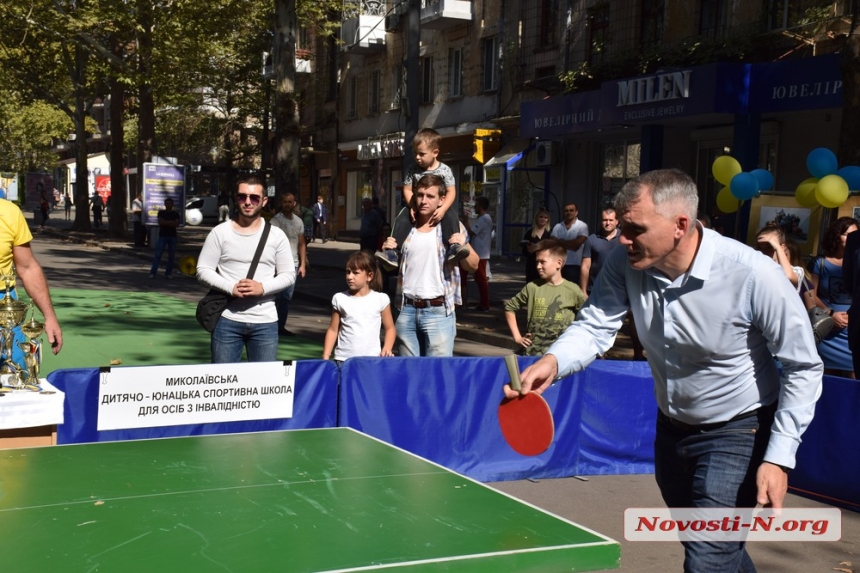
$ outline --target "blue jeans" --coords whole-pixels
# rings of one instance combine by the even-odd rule
[[[278,317],[278,329],[285,329],[289,313],[290,302],[295,289],[296,283],[294,282],[291,286],[278,293],[276,297],[276,305]],[[296,281],[298,280],[298,274],[296,274]],[[298,272],[298,267],[296,267],[296,273]]]
[[[243,348],[247,351],[248,362],[268,362],[277,360],[278,340],[277,322],[256,324],[238,322],[221,317],[211,335],[211,363],[240,363]]]
[[[680,429],[671,424],[665,416],[658,412],[655,446],[655,477],[663,498],[668,507],[756,507],[756,473],[763,459],[771,431],[774,407],[761,408],[758,415],[727,422],[719,427],[710,429]],[[705,572],[752,573],[756,570],[742,542],[683,542],[685,549],[684,571],[692,573]]]
[[[456,320],[454,312],[446,316],[445,306],[431,307],[417,309],[410,305],[404,304],[396,321],[396,329],[400,356],[453,356],[454,341],[456,336]]]
[[[164,275],[171,276],[175,260],[175,256],[177,241],[177,237],[167,237],[159,236],[150,273],[154,275],[157,274],[160,263],[165,247],[168,249],[168,260]]]

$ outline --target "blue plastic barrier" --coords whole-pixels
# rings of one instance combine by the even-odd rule
[[[584,378],[581,388],[583,393],[580,447],[577,466],[577,475],[614,475],[654,473],[654,445],[657,407],[650,370],[646,362],[634,361],[596,361],[582,372],[569,378]]]
[[[566,378],[543,393],[553,412],[556,434],[552,445],[545,453],[535,457],[520,456],[511,450],[502,437],[497,418],[497,408],[503,396],[501,386],[509,380],[503,359],[497,358],[410,358],[396,359],[372,358],[350,359],[343,364],[341,375],[340,425],[352,427],[481,481],[560,477],[581,474],[653,473],[653,438],[656,409],[649,369],[645,363],[597,362],[585,371]],[[535,362],[535,358],[520,358],[520,368]]]
[[[294,414],[292,418],[206,424],[196,424],[127,430],[97,431],[99,368],[57,370],[48,375],[48,381],[65,393],[64,423],[57,428],[57,443],[64,444],[214,434],[294,429],[335,427],[337,423],[337,408],[338,372],[334,363],[320,360],[303,360],[297,362],[295,383]]]
[[[657,410],[649,368],[645,362],[596,361],[585,370],[554,384],[544,394],[553,412],[557,437],[546,453],[535,457],[519,456],[507,446],[498,427],[497,410],[508,375],[502,358],[363,358],[347,360],[342,366],[338,396],[338,370],[332,362],[309,360],[297,361],[294,418],[288,419],[178,426],[147,429],[97,432],[98,369],[57,370],[47,378],[65,394],[65,424],[58,426],[58,444],[207,434],[341,426],[352,427],[481,481],[497,481],[582,475],[652,473],[653,467],[654,418]],[[827,376],[813,422],[805,434],[790,481],[792,491],[836,505],[860,511],[860,418],[855,414],[860,402],[860,382]],[[535,358],[520,358],[520,369],[534,362]]]
[[[860,417],[857,412],[860,407],[860,382],[831,376],[825,376],[821,398],[817,402],[815,415],[811,424],[802,437],[802,443],[798,450],[795,469],[789,474],[789,483],[793,492],[830,504],[860,511]]]

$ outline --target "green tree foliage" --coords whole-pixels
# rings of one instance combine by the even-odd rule
[[[104,96],[106,83],[96,67],[90,65],[90,51],[75,39],[80,35],[96,33],[92,20],[69,18],[65,10],[85,13],[89,3],[84,1],[77,3],[71,2],[64,8],[63,3],[46,0],[32,0],[26,3],[4,2],[0,8],[0,66],[12,89],[19,93],[24,101],[42,101],[64,112],[71,120],[74,126],[77,171],[84,174],[87,170],[87,118],[92,105]],[[76,213],[75,227],[81,229],[89,227],[88,211],[78,209]],[[88,190],[81,184],[76,193],[76,204],[86,204]]]
[[[57,166],[58,157],[53,150],[53,139],[64,141],[73,126],[67,115],[49,104],[39,101],[24,103],[18,94],[8,89],[0,89],[0,170],[21,173],[32,171],[48,171]]]
[[[339,3],[299,0],[217,0],[29,0],[24,3],[0,2],[0,73],[11,77],[7,84],[16,90],[22,103],[14,109],[39,101],[65,113],[74,124],[30,140],[43,141],[72,132],[76,133],[78,170],[86,169],[86,118],[93,104],[113,94],[112,110],[124,113],[112,118],[115,137],[111,163],[131,155],[123,152],[134,141],[139,163],[155,155],[176,156],[185,164],[212,164],[228,168],[255,166],[261,153],[262,121],[268,107],[286,106],[291,121],[283,120],[276,124],[281,129],[289,127],[287,135],[297,159],[299,128],[294,85],[285,79],[294,72],[294,44],[298,25],[313,28],[319,36],[333,33],[337,28]],[[263,52],[274,52],[282,57],[271,98],[261,72]],[[284,2],[292,12],[288,29],[276,26],[275,7],[283,8]],[[80,209],[75,225],[89,227],[88,210]],[[124,229],[124,208],[113,208],[120,232]],[[280,42],[290,42],[289,50],[279,49],[275,33],[280,33]],[[39,129],[45,122],[30,121],[31,129]],[[124,193],[113,193],[118,201],[125,201]],[[297,161],[288,168],[297,171]]]

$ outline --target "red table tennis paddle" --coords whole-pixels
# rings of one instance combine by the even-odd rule
[[[501,403],[498,409],[499,422],[503,436],[512,449],[523,456],[536,456],[546,451],[551,444],[554,436],[554,424],[551,410],[543,397],[533,392],[511,399],[506,397]],[[509,373],[511,388],[517,391],[522,390],[516,355],[507,355],[504,360]]]

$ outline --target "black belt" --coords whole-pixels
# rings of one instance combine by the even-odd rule
[[[707,431],[718,429],[732,422],[766,414],[772,415],[776,408],[776,403],[770,405],[761,407],[757,409],[739,414],[728,421],[698,424],[689,424],[665,415],[662,411],[658,409],[658,420],[663,421],[676,428],[686,432]]]
[[[404,297],[406,304],[420,309],[422,308],[443,306],[445,304],[445,300],[444,296],[440,296],[432,299],[413,299],[408,297]]]

